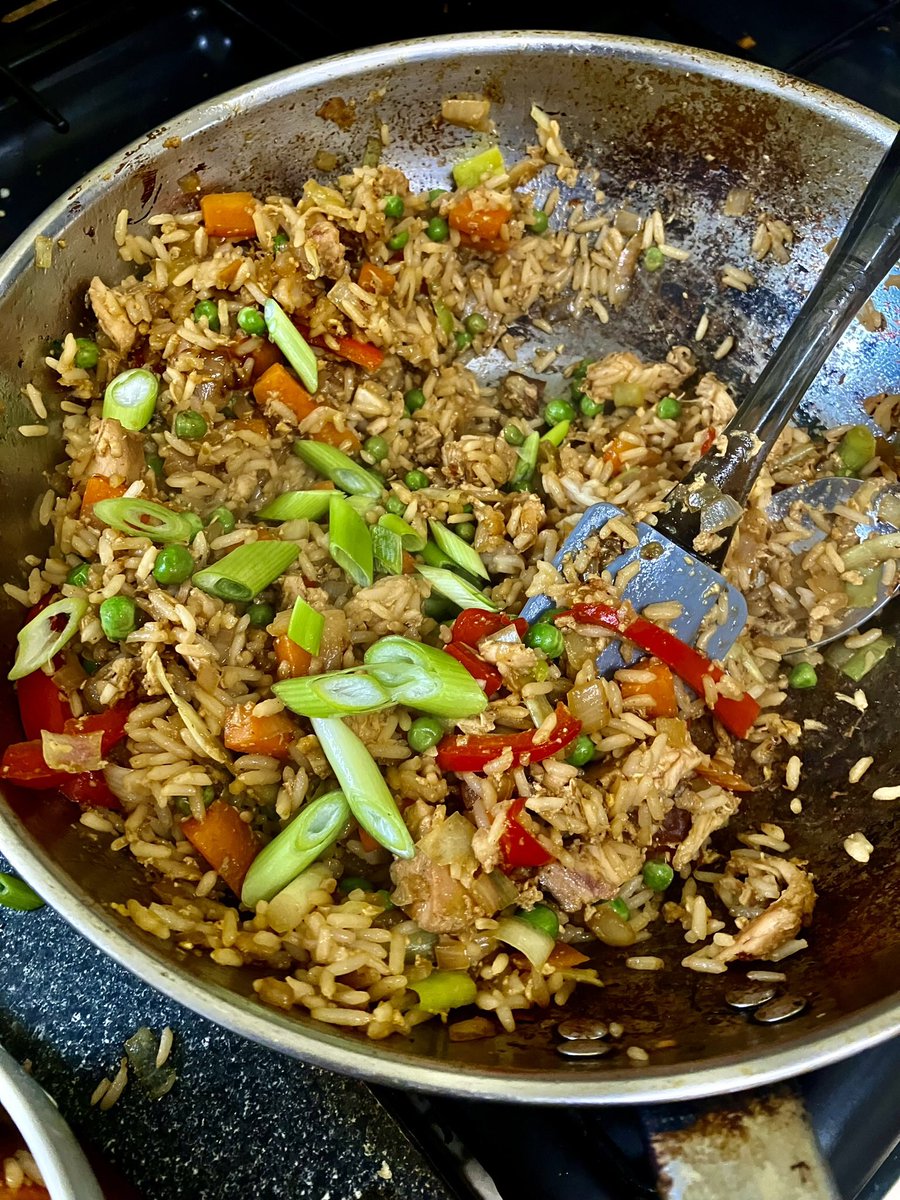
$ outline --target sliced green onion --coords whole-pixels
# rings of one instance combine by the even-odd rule
[[[436,970],[425,978],[409,985],[419,996],[419,1007],[426,1012],[437,1014],[474,1003],[477,993],[477,987],[473,979],[464,971]]]
[[[383,147],[383,143],[380,136],[376,135],[371,135],[367,139],[362,161],[363,166],[372,168],[378,166],[381,158]]]
[[[270,340],[276,344],[299,376],[304,385],[310,393],[316,393],[318,381],[318,371],[316,357],[312,349],[293,324],[276,300],[269,298],[264,305],[264,317]]]
[[[838,456],[845,467],[852,472],[862,469],[875,455],[877,450],[875,434],[870,428],[860,425],[852,427],[845,433],[838,446]]]
[[[841,665],[840,669],[854,682],[858,682],[893,649],[895,642],[893,638],[887,635],[881,635],[877,640],[864,647],[853,652],[850,658]]]
[[[537,465],[540,440],[540,435],[536,430],[526,437],[524,442],[518,450],[518,460],[507,486],[510,491],[522,491],[530,488],[533,475]]]
[[[380,499],[384,490],[384,484],[381,477],[365,469],[341,451],[325,443],[309,440],[301,440],[294,443],[293,450],[296,456],[320,474],[329,479],[344,492]]]
[[[563,420],[552,426],[543,436],[541,440],[554,446],[559,447],[565,439],[569,432],[571,420]]]
[[[453,560],[432,541],[428,541],[422,550],[422,556],[426,564],[436,568],[453,570],[458,566]]]
[[[453,332],[455,325],[455,321],[452,312],[440,298],[433,295],[431,297],[432,306],[439,326],[442,331],[449,336]]]
[[[24,880],[5,872],[0,872],[0,906],[20,912],[36,910],[44,906],[44,902],[41,898]]]
[[[900,549],[900,531],[888,534],[874,535],[842,552],[841,556],[847,570],[855,569],[866,566],[872,565],[892,556],[893,552]]]
[[[415,854],[413,839],[374,759],[359,738],[338,718],[312,718],[313,729],[346,797],[352,813],[361,826],[380,844],[397,857],[410,858]]]
[[[302,597],[298,596],[295,601],[288,627],[287,636],[311,655],[318,655],[324,623],[324,616],[319,612],[311,607]]]
[[[306,717],[333,717],[374,712],[389,707],[396,702],[387,688],[374,676],[357,668],[320,675],[303,676],[279,681],[273,685],[273,691],[291,711]]]
[[[430,519],[428,523],[432,535],[437,546],[456,564],[472,574],[489,580],[490,576],[479,554],[467,543],[460,537],[438,521]]]
[[[494,612],[499,611],[500,606],[485,596],[482,592],[450,570],[418,564],[417,570],[429,583],[434,590],[462,608],[479,608]]]
[[[372,528],[371,533],[372,546],[375,557],[386,573],[390,575],[398,575],[402,573],[403,567],[403,548],[401,536],[380,523]]]
[[[257,513],[258,517],[265,520],[283,521],[304,519],[318,521],[327,514],[332,494],[326,490],[311,490],[309,491],[292,491],[284,493],[274,499]]]
[[[493,933],[496,938],[512,946],[526,956],[533,967],[539,970],[543,967],[555,947],[554,938],[537,926],[518,917],[507,917],[501,919]]]
[[[331,499],[329,522],[329,552],[332,558],[358,587],[370,587],[373,581],[374,573],[372,538],[367,524],[344,498],[335,494]]]
[[[299,547],[291,542],[272,540],[252,543],[238,547],[223,558],[194,574],[192,580],[193,584],[210,594],[226,601],[248,602],[272,583],[292,564],[299,554]]]
[[[98,501],[93,507],[93,513],[105,524],[127,535],[143,537],[155,543],[189,543],[203,525],[194,513],[175,512],[158,503],[135,497],[122,497]]]
[[[102,411],[103,418],[116,419],[125,428],[132,431],[140,431],[149,423],[155,411],[159,382],[156,375],[144,368],[132,368],[120,374],[110,381],[105,390]]]
[[[13,666],[6,678],[16,681],[50,662],[75,634],[88,606],[87,598],[71,596],[55,601],[43,609],[17,633],[18,644]],[[66,621],[61,629],[54,628],[63,617]]]
[[[426,544],[426,538],[420,534],[408,523],[399,516],[390,512],[386,512],[377,523],[400,537],[403,549],[413,554],[422,551]]]
[[[461,663],[444,651],[400,636],[382,637],[367,650],[364,659],[367,668],[392,694],[393,701],[438,716],[454,719],[477,715],[487,706],[487,699],[483,689]]]
[[[241,893],[241,901],[247,908],[254,909],[259,901],[271,899],[305,870],[340,836],[351,817],[349,806],[342,792],[336,790],[322,796],[306,805],[298,814],[254,859],[244,881]]]
[[[474,188],[485,178],[491,178],[497,175],[505,173],[505,164],[499,147],[494,146],[454,165],[452,169],[454,180],[458,188]]]
[[[874,566],[862,572],[863,582],[859,584],[845,583],[845,590],[850,608],[869,607],[876,603],[881,579],[881,566]]]

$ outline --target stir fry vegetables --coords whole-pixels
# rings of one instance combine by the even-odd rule
[[[461,772],[482,770],[486,764],[508,753],[510,768],[542,761],[566,747],[580,733],[581,725],[573,717],[565,705],[559,702],[555,711],[555,725],[546,737],[541,729],[508,735],[448,735],[438,745],[438,763],[442,770]]]
[[[220,800],[216,800],[208,809],[203,820],[190,818],[182,822],[181,829],[185,837],[219,875],[236,895],[240,897],[245,877],[253,861],[259,852],[259,845],[255,836],[236,808]]]
[[[48,663],[74,636],[81,620],[87,612],[88,606],[87,600],[82,597],[65,597],[42,608],[17,634],[18,645],[14,663],[7,676],[9,680],[18,680]]]
[[[349,805],[341,791],[331,791],[307,804],[289,824],[254,859],[242,885],[241,902],[251,909],[261,900],[270,900],[329,848],[344,830],[351,817]]]
[[[100,499],[93,504],[94,515],[105,524],[130,536],[142,536],[160,544],[190,542],[202,526],[201,520],[194,513],[173,511],[156,502],[133,497],[114,499]]]
[[[256,201],[250,192],[231,192],[229,193],[210,193],[201,197],[200,203],[203,220],[208,235],[238,240],[256,238],[256,229],[253,217]]]
[[[249,601],[276,580],[297,558],[299,549],[293,542],[276,541],[260,541],[240,546],[216,562],[204,568],[193,576],[194,585],[214,596],[227,601]]]
[[[16,911],[24,912],[36,910],[44,906],[44,902],[41,898],[24,880],[5,872],[0,872],[0,906]]]
[[[158,377],[149,370],[142,368],[134,368],[118,374],[107,386],[104,395],[102,414],[105,419],[116,419],[125,429],[136,431],[144,429],[154,415],[159,385]]]

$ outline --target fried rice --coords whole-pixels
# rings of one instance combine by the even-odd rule
[[[554,657],[520,639],[477,647],[503,680],[482,714],[446,724],[446,735],[552,734],[563,701],[592,744],[587,762],[567,762],[568,750],[518,766],[502,754],[480,771],[441,771],[434,746],[417,753],[407,737],[417,712],[401,705],[345,719],[378,765],[415,843],[415,857],[396,860],[353,822],[303,875],[304,886],[249,909],[184,831],[228,804],[262,847],[334,782],[334,772],[306,718],[295,717],[286,754],[228,747],[228,719],[239,709],[260,721],[286,713],[272,686],[297,667],[279,653],[298,596],[325,618],[320,645],[301,667],[308,676],[358,666],[366,650],[391,634],[440,647],[450,641],[453,616],[412,561],[359,587],[331,555],[326,518],[265,524],[257,513],[282,492],[321,488],[322,478],[291,451],[297,439],[325,440],[381,474],[385,491],[363,511],[370,528],[391,510],[426,537],[429,519],[466,535],[491,577],[485,595],[499,609],[515,615],[530,596],[546,593],[562,611],[581,601],[618,604],[627,579],[610,577],[598,552],[557,572],[550,562],[585,508],[609,500],[629,514],[605,546],[607,562],[730,420],[735,402],[715,374],[700,371],[691,345],[674,345],[656,362],[622,351],[583,363],[561,346],[523,362],[523,317],[550,333],[543,306],[562,297],[587,322],[627,321],[628,294],[652,247],[675,273],[686,252],[667,243],[665,216],[615,207],[570,158],[557,123],[535,108],[536,141],[518,161],[469,187],[419,194],[394,166],[359,166],[328,186],[310,179],[300,197],[251,198],[253,236],[213,236],[202,210],[152,215],[142,229],[123,211],[112,232],[131,273],[123,281],[92,280],[88,293],[98,362],[82,367],[74,331],[47,360],[61,392],[66,457],[40,510],[55,539],[48,557],[12,595],[31,606],[47,595],[84,597],[88,608],[64,653],[47,666],[74,717],[129,705],[125,736],[101,765],[110,803],[83,809],[83,832],[145,867],[157,899],[147,904],[124,894],[114,908],[145,932],[228,967],[249,966],[260,1000],[381,1039],[435,1017],[416,989],[436,971],[468,976],[478,1012],[453,1025],[458,1040],[514,1029],[518,1011],[564,1005],[576,987],[602,983],[604,955],[625,947],[633,970],[662,969],[652,939],[657,920],[683,924],[687,968],[718,974],[738,959],[776,960],[802,948],[815,897],[811,877],[773,823],[723,857],[708,840],[737,813],[748,781],[769,771],[779,745],[798,746],[801,726],[780,714],[790,670],[847,606],[842,555],[851,520],[796,564],[797,524],[771,530],[764,509],[775,490],[831,472],[840,429],[817,441],[793,426],[783,433],[756,486],[724,571],[749,600],[750,619],[729,656],[719,694],[751,695],[761,710],[741,749],[708,709],[717,699],[673,679],[675,715],[658,715],[648,662],[633,660],[611,678],[598,678],[595,661],[604,631],[562,617],[564,650]],[[297,560],[259,597],[272,611],[261,628],[247,608],[184,582],[163,587],[153,575],[160,545],[105,526],[85,503],[85,491],[98,476],[116,493],[196,514],[205,526],[189,544],[195,573],[237,547],[277,538],[298,546]],[[298,323],[317,354],[318,390],[305,416],[256,385],[278,357],[264,335],[246,333],[237,315],[272,298]],[[128,367],[149,367],[162,381],[152,421],[138,434],[101,415],[106,384]],[[536,470],[524,490],[509,490],[526,436],[543,428],[546,401],[572,395],[577,411],[559,446],[543,440]],[[496,934],[504,917],[548,909],[555,921],[553,953],[539,966]],[[140,622],[122,641],[108,638],[98,610],[115,595],[134,599]],[[517,866],[504,859],[504,835],[513,823],[543,851],[543,862]],[[889,430],[897,397],[869,401],[874,420]],[[675,597],[643,615],[664,628],[681,610]],[[488,383],[474,368],[492,352],[507,363]],[[862,473],[895,480],[891,465],[875,456]],[[46,395],[28,384],[37,419],[46,415]],[[729,282],[751,287],[753,275],[735,265]],[[188,412],[201,436],[177,435]],[[567,202],[579,180],[590,198]],[[157,655],[169,688],[149,666]]]

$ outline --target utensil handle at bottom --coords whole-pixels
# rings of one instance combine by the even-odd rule
[[[721,1101],[647,1109],[643,1121],[658,1175],[658,1192],[664,1200],[840,1200],[829,1169],[824,1160],[800,1095],[784,1086],[771,1091],[753,1091],[731,1097],[724,1106]]]

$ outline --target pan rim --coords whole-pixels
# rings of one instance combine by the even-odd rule
[[[376,1048],[297,1021],[220,985],[200,982],[137,937],[126,936],[123,927],[61,869],[49,860],[7,804],[0,805],[0,848],[13,865],[72,927],[128,971],[198,1014],[236,1033],[311,1064],[383,1084],[481,1099],[552,1104],[628,1104],[695,1099],[770,1083],[833,1063],[900,1033],[900,993],[776,1049],[765,1052],[754,1049],[678,1071],[651,1065],[615,1070],[568,1063],[555,1070],[526,1070],[442,1063],[382,1043]],[[553,49],[599,56],[613,55],[717,77],[764,94],[791,92],[793,103],[840,123],[878,145],[886,145],[898,127],[893,122],[852,101],[778,71],[717,54],[659,41],[601,34],[539,31],[470,33],[393,42],[308,62],[243,85],[182,113],[107,159],[43,212],[0,258],[0,295],[32,262],[35,235],[57,236],[107,188],[110,175],[133,176],[164,151],[166,138],[186,139],[234,114],[235,108],[252,109],[309,86],[407,62],[444,58],[448,52],[476,54]]]

